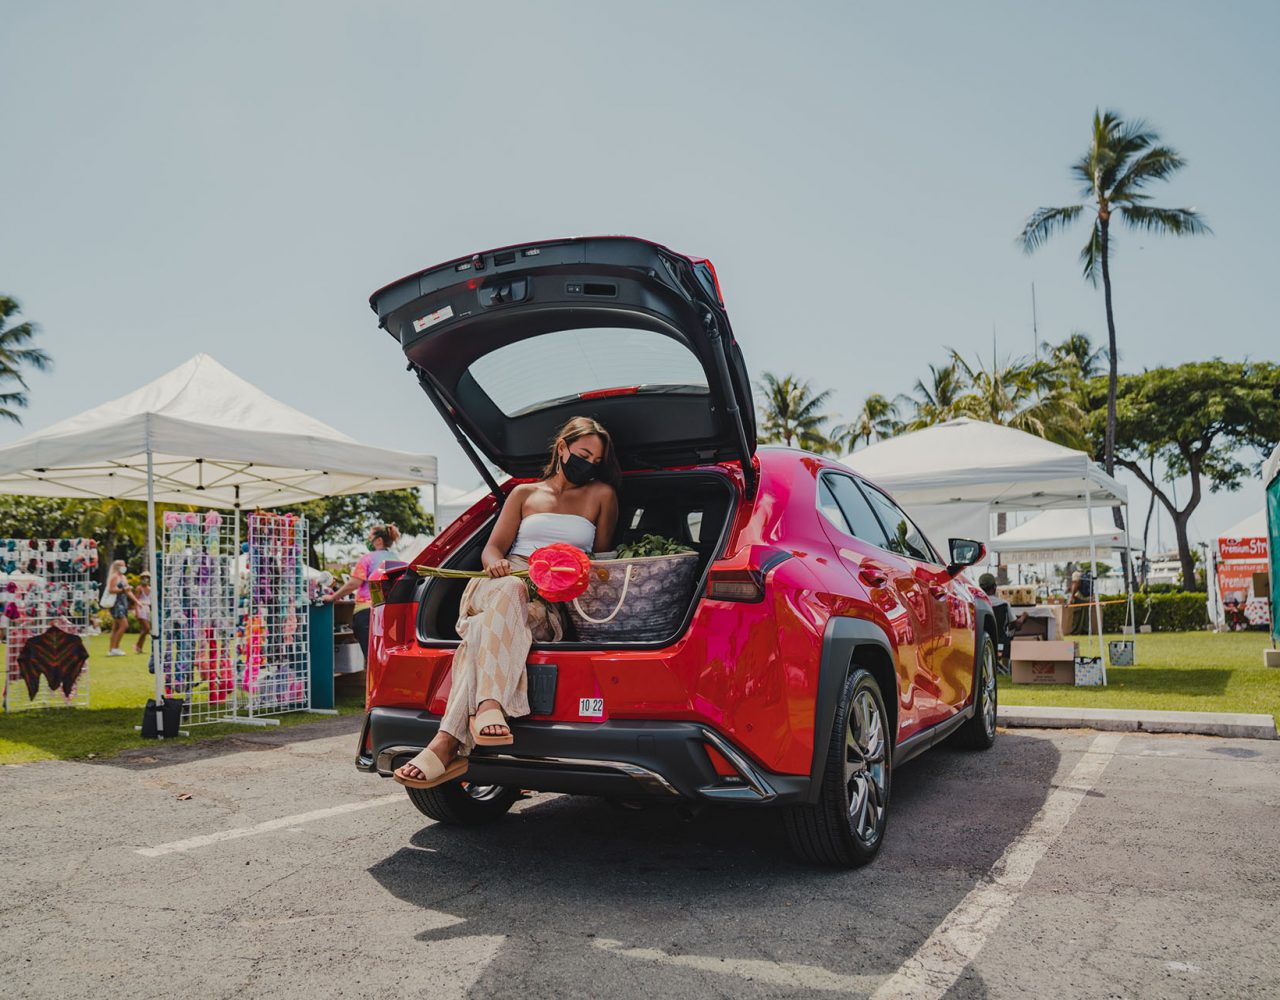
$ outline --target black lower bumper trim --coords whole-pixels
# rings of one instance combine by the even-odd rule
[[[598,795],[628,799],[645,798],[751,805],[776,805],[802,801],[808,788],[809,776],[779,775],[761,770],[710,727],[688,722],[612,720],[599,723],[513,721],[514,745],[499,747],[477,747],[471,754],[468,780],[481,784],[499,784],[540,791]],[[440,718],[429,713],[403,709],[374,708],[366,720],[372,748],[358,756],[357,767],[387,776],[431,741],[438,729]],[[739,771],[739,777],[727,780],[715,772],[705,750],[710,744]]]

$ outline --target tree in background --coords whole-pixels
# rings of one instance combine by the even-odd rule
[[[28,368],[46,372],[53,363],[44,351],[31,346],[38,329],[32,322],[10,323],[22,311],[19,302],[7,296],[0,295],[0,386],[8,386],[16,382],[20,388],[9,391],[0,391],[0,417],[21,424],[21,418],[12,407],[26,408],[28,404],[28,386],[24,373]]]
[[[899,404],[913,406],[913,414],[906,423],[905,430],[917,430],[954,419],[962,414],[957,405],[967,385],[964,377],[954,361],[942,366],[929,365],[929,380],[917,379],[911,396],[899,396]]]
[[[1088,202],[1059,207],[1041,207],[1027,220],[1019,238],[1026,253],[1033,252],[1057,232],[1065,229],[1087,212],[1093,216],[1090,237],[1080,254],[1084,277],[1096,286],[1101,276],[1108,330],[1109,375],[1103,453],[1106,473],[1114,474],[1116,444],[1117,342],[1112,303],[1110,226],[1113,213],[1130,229],[1177,236],[1206,234],[1212,232],[1194,208],[1160,208],[1149,205],[1145,187],[1156,180],[1167,180],[1186,164],[1174,149],[1160,144],[1159,135],[1143,121],[1126,122],[1115,112],[1095,112],[1090,148],[1071,170]]]
[[[989,367],[979,359],[970,364],[954,348],[951,352],[953,365],[963,377],[966,388],[953,404],[958,414],[1024,431],[1075,448],[1083,443],[1084,414],[1079,403],[1079,387],[1071,379],[1074,368],[1062,366],[1050,360],[1006,359],[1002,364],[994,360]]]
[[[819,453],[834,451],[836,446],[825,434],[823,427],[830,418],[822,410],[833,394],[829,389],[815,395],[808,381],[802,381],[791,375],[780,378],[766,371],[756,387],[763,397],[760,403],[761,414],[762,443],[778,443]]]
[[[80,505],[80,520],[75,535],[97,539],[99,550],[99,576],[105,581],[107,570],[114,559],[122,558],[131,564],[141,552],[141,562],[146,563],[145,550],[147,535],[146,506],[144,502],[113,499],[97,501],[71,501]]]
[[[1240,449],[1255,448],[1261,457],[1272,447],[1280,424],[1280,365],[1268,363],[1231,363],[1217,359],[1122,376],[1118,383],[1115,433],[1116,463],[1133,473],[1159,500],[1173,520],[1184,581],[1195,581],[1195,558],[1188,539],[1188,521],[1202,499],[1206,482],[1210,491],[1235,491],[1253,471],[1239,460]],[[1156,480],[1148,465],[1151,456],[1159,458],[1172,477],[1189,477],[1190,491],[1182,508],[1177,507],[1165,483]],[[1097,379],[1089,387],[1094,402],[1099,404],[1109,389],[1103,379]],[[1095,413],[1090,422],[1095,446],[1106,432]]]
[[[877,392],[866,397],[858,414],[851,423],[839,425],[832,429],[831,438],[833,443],[852,451],[860,440],[868,446],[873,438],[884,439],[901,432],[903,425],[899,418],[899,402],[890,400]]]
[[[310,561],[312,566],[320,568],[319,549],[326,544],[350,544],[364,541],[370,528],[376,524],[395,523],[403,534],[412,535],[432,532],[434,528],[431,515],[423,510],[418,490],[410,488],[331,497],[302,504],[295,509],[307,517],[311,548]]]

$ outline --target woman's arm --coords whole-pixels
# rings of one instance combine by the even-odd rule
[[[523,503],[530,489],[526,483],[514,488],[506,499],[490,537],[481,554],[481,564],[491,578],[509,575],[512,570],[507,554],[515,540],[523,514]]]
[[[366,555],[361,555],[357,561],[348,580],[332,593],[321,598],[322,602],[332,603],[359,589],[368,577],[368,568],[369,560]]]
[[[602,552],[609,551],[616,527],[618,518],[618,505],[616,493],[612,487],[604,486],[605,494],[602,499],[601,506],[597,520],[595,541],[593,547],[595,552]]]

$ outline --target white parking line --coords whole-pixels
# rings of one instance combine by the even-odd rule
[[[914,954],[872,994],[872,1000],[930,1000],[944,996],[1000,925],[1039,862],[1065,828],[1084,796],[1093,788],[1124,735],[1120,733],[1102,733],[1094,739],[1065,782],[1053,790],[1024,833],[1008,846],[985,880],[972,890],[944,919]]]
[[[797,990],[864,994],[880,976],[869,975],[844,975],[835,973],[819,966],[763,960],[682,954],[673,955],[659,949],[647,948],[625,948],[621,942],[609,939],[595,939],[592,944],[598,949],[633,959],[721,974],[736,975],[755,982]]]
[[[305,823],[388,804],[405,801],[403,794],[395,794],[357,802],[349,803],[266,821],[253,826],[236,828],[145,848],[136,848],[136,853],[148,857],[157,857],[169,854],[189,851],[212,844],[298,826]]]

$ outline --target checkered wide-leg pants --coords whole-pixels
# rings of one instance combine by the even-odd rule
[[[476,578],[467,585],[461,601],[457,630],[462,640],[453,656],[451,684],[440,729],[462,742],[461,753],[467,755],[475,744],[468,725],[480,702],[496,699],[508,719],[530,714],[527,690],[526,660],[532,641],[557,641],[563,637],[560,619],[539,600],[531,601],[524,580],[514,577]],[[517,567],[525,561],[511,559]]]

